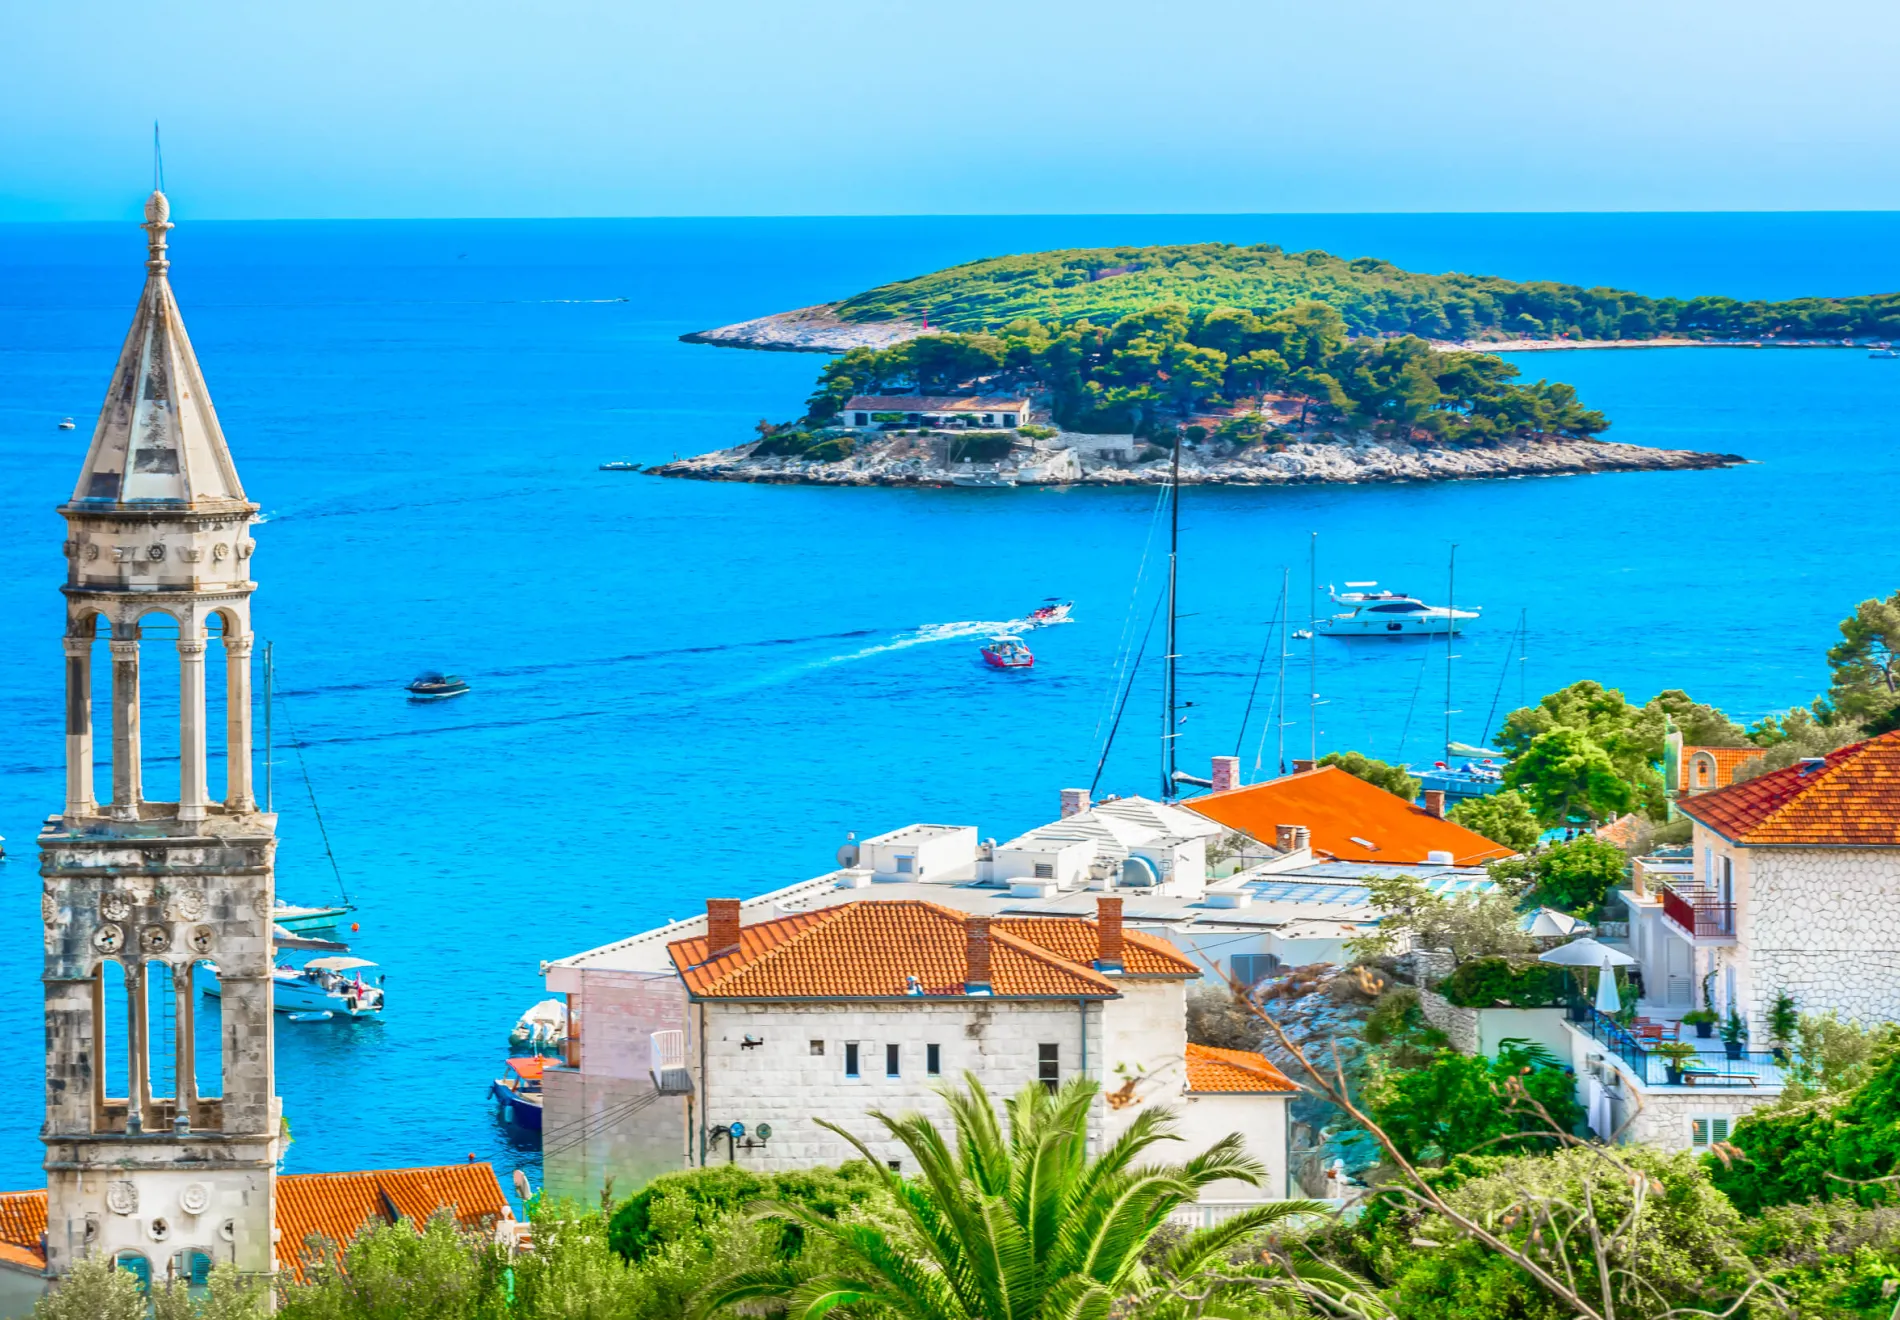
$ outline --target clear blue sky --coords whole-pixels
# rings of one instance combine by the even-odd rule
[[[231,0],[0,0],[0,219],[115,218],[131,214],[148,171],[150,121],[164,122],[167,175],[183,214],[203,218],[1462,210],[1900,209],[1900,10],[1888,0],[1228,0],[511,0],[332,0],[287,4]]]

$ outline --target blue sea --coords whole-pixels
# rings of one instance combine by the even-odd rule
[[[247,490],[269,517],[257,533],[255,623],[275,655],[279,894],[302,902],[355,899],[358,949],[388,969],[385,1021],[278,1025],[278,1086],[294,1128],[293,1172],[485,1159],[536,1172],[539,1153],[497,1123],[486,1095],[514,1019],[543,993],[538,964],[694,911],[707,896],[749,895],[825,869],[842,840],[917,820],[972,822],[999,839],[1055,815],[1059,788],[1096,782],[1121,657],[1144,633],[1161,573],[1155,491],[811,489],[670,481],[596,469],[607,458],[650,462],[739,442],[759,419],[794,417],[822,359],[681,345],[680,333],[814,302],[977,256],[1056,246],[1224,240],[1382,256],[1408,267],[1764,298],[1900,288],[1900,215],[1290,216],[197,224],[179,197],[173,279]],[[1738,452],[1754,461],[1730,470],[1375,487],[1188,490],[1182,498],[1180,764],[1238,751],[1250,777],[1312,747],[1430,760],[1445,737],[1444,646],[1324,642],[1296,650],[1279,711],[1274,618],[1284,579],[1303,618],[1309,582],[1370,579],[1442,599],[1455,544],[1457,604],[1484,609],[1452,664],[1452,735],[1476,743],[1524,696],[1590,677],[1642,698],[1674,686],[1750,720],[1813,698],[1836,623],[1858,600],[1900,587],[1891,515],[1900,492],[1900,365],[1844,350],[1681,349],[1520,355],[1525,374],[1572,381],[1627,442]],[[142,278],[143,234],[128,224],[0,227],[0,716],[0,967],[0,1036],[13,1044],[13,1102],[0,1110],[0,1189],[41,1180],[36,824],[61,804],[60,518]],[[1097,790],[1153,793],[1158,781],[1155,639]],[[1050,595],[1076,600],[1075,623],[1031,633],[1036,669],[999,675],[978,664],[980,638]],[[147,776],[154,797],[177,785],[163,730],[167,667],[153,660]],[[411,705],[401,685],[425,667],[462,673],[475,691],[451,703]]]

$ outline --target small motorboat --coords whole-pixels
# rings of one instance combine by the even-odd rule
[[[1018,485],[1015,472],[998,469],[976,469],[966,466],[951,475],[951,484],[955,486],[977,488],[1012,488]]]
[[[57,429],[64,430],[72,430],[76,429],[76,425],[75,420],[71,417],[66,417],[58,422]]]
[[[537,1056],[506,1059],[503,1076],[494,1080],[491,1087],[501,1117],[506,1121],[530,1131],[541,1132],[543,1109],[542,1076],[546,1061]]]
[[[435,671],[425,671],[405,687],[413,700],[438,700],[460,696],[470,691],[470,685],[458,676],[445,674]]]
[[[1331,636],[1389,636],[1458,634],[1466,621],[1478,618],[1479,612],[1426,605],[1418,598],[1394,591],[1377,589],[1377,582],[1352,582],[1345,585],[1356,590],[1340,592],[1328,587],[1334,603],[1353,606],[1350,611],[1318,620],[1319,630]]]
[[[357,1018],[381,1015],[384,1005],[384,992],[380,975],[373,984],[364,979],[363,970],[377,966],[371,961],[349,956],[330,956],[310,960],[301,968],[282,965],[273,966],[273,1009],[284,1014],[326,1012],[334,1016]],[[221,996],[218,968],[214,962],[201,961],[195,965],[198,991],[215,998]]]
[[[1296,629],[1291,634],[1291,638],[1295,640],[1310,640],[1315,634],[1309,629]]]
[[[618,460],[601,463],[598,470],[605,471],[640,471],[642,467],[640,463],[624,460]]]
[[[1430,767],[1412,769],[1411,773],[1421,781],[1422,790],[1443,791],[1452,802],[1498,792],[1502,786],[1502,766],[1490,759],[1466,761],[1461,765],[1454,765],[1447,761],[1436,761]]]
[[[329,1010],[293,1012],[287,1014],[287,1020],[293,1022],[310,1022],[329,1021],[333,1019],[336,1014]]]
[[[547,999],[536,1004],[524,1013],[510,1033],[509,1042],[513,1048],[526,1049],[537,1055],[559,1051],[567,1038],[567,1013],[564,1001],[557,999]]]
[[[1876,359],[1900,359],[1900,350],[1889,347],[1871,349],[1867,356]]]
[[[993,637],[980,651],[986,665],[999,669],[1013,669],[1034,667],[1034,656],[1021,639],[1012,635]]]
[[[1046,598],[1045,603],[1032,610],[1027,617],[1033,624],[1042,625],[1068,621],[1074,602],[1066,602],[1052,597]]]

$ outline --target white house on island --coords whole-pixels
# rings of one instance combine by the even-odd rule
[[[853,396],[843,406],[836,424],[851,429],[874,429],[883,425],[926,426],[955,426],[986,429],[1013,429],[1029,421],[1030,400],[1023,396],[961,395],[955,396],[895,395],[887,396]]]

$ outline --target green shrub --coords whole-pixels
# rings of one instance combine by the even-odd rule
[[[1464,962],[1433,988],[1452,1004],[1463,1007],[1480,1008],[1501,1005],[1525,1008],[1551,1007],[1564,1004],[1572,988],[1568,973],[1556,966],[1535,962],[1522,962],[1502,957],[1490,957]]]
[[[884,1195],[879,1175],[859,1160],[835,1168],[826,1167],[775,1174],[757,1174],[736,1165],[718,1165],[666,1175],[652,1181],[616,1210],[608,1226],[608,1241],[613,1250],[634,1263],[668,1241],[702,1233],[708,1226],[761,1200],[797,1201],[831,1217]],[[796,1255],[803,1236],[786,1224],[779,1248],[787,1256]]]
[[[1029,424],[1024,424],[1016,428],[1019,434],[1033,440],[1043,440],[1055,438],[1060,432],[1057,428],[1048,426]]]
[[[1521,854],[1531,852],[1544,832],[1528,802],[1518,793],[1507,790],[1491,794],[1468,798],[1452,807],[1447,813],[1447,818],[1495,843]]]
[[[1611,890],[1626,880],[1628,859],[1619,847],[1589,835],[1583,835],[1524,856],[1491,863],[1488,868],[1492,877],[1504,886],[1518,892],[1528,887],[1537,902],[1565,912],[1587,916],[1595,913]]]
[[[766,437],[756,444],[752,452],[753,457],[800,457],[805,455],[813,443],[812,438],[808,433],[796,430],[780,430]]]
[[[1389,1073],[1367,1092],[1374,1120],[1409,1161],[1443,1160],[1472,1151],[1505,1152],[1549,1148],[1556,1139],[1532,1134],[1550,1130],[1545,1118],[1512,1091],[1514,1085],[1543,1107],[1564,1132],[1574,1132],[1586,1117],[1576,1098],[1576,1079],[1544,1048],[1520,1041],[1505,1041],[1495,1059],[1443,1050],[1423,1068]]]
[[[817,442],[805,451],[804,456],[811,461],[822,462],[836,462],[848,457],[855,451],[856,439],[850,436],[835,436]]]
[[[1735,1123],[1728,1141],[1741,1152],[1741,1159],[1709,1157],[1711,1179],[1746,1214],[1758,1214],[1766,1207],[1817,1199],[1845,1198],[1867,1205],[1895,1204],[1900,1198],[1893,1183],[1880,1182],[1900,1169],[1900,1047],[1886,1045],[1880,1051],[1865,1082],[1850,1091],[1789,1103],[1746,1115]]]
[[[1355,751],[1331,752],[1320,758],[1318,764],[1322,766],[1336,766],[1351,775],[1386,791],[1408,802],[1417,800],[1422,781],[1410,774],[1403,765],[1390,764]]]

